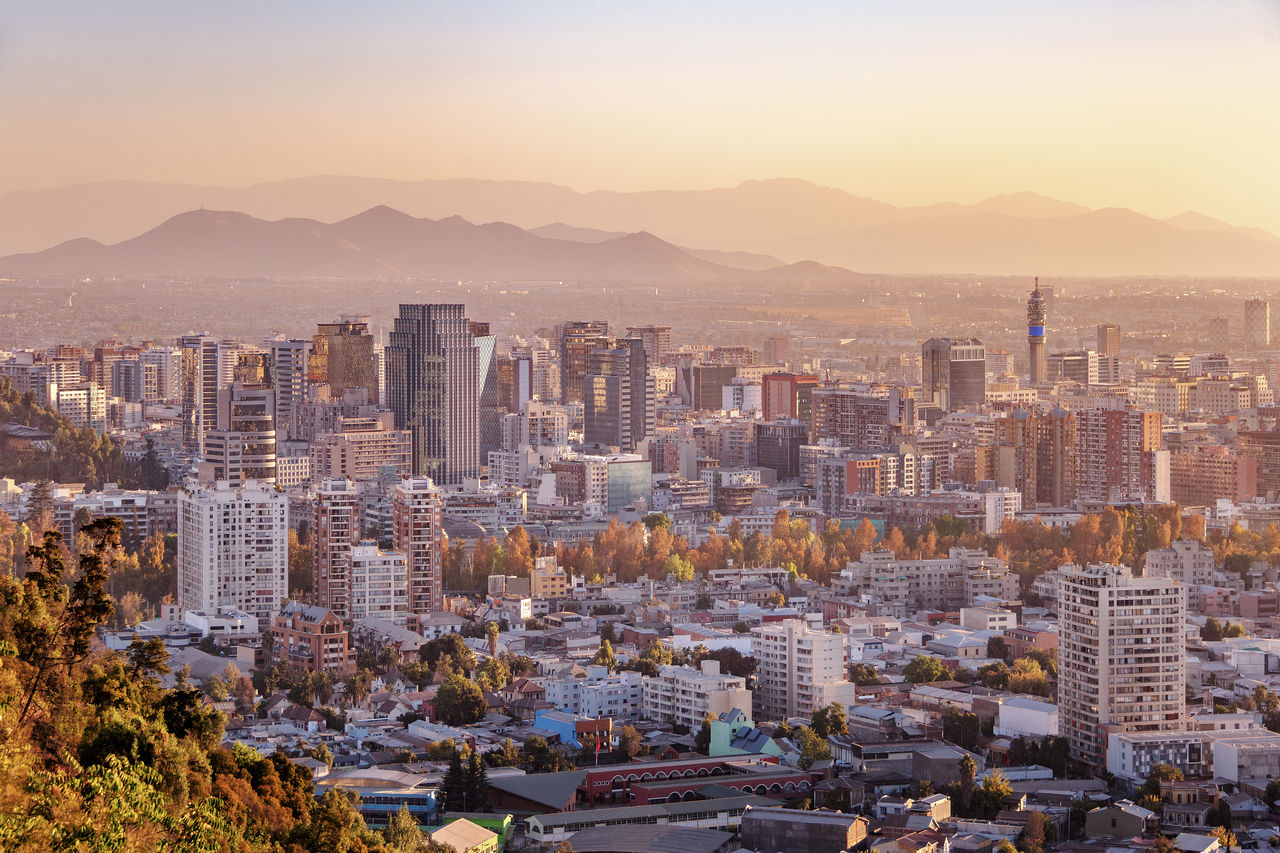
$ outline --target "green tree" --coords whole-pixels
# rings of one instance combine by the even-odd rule
[[[478,754],[474,750],[469,753],[468,763],[465,772],[465,783],[467,792],[466,801],[467,811],[478,812],[489,812],[489,790],[485,765]]]
[[[815,711],[812,720],[812,728],[815,734],[824,740],[830,735],[842,735],[848,733],[847,720],[847,714],[844,707],[836,701]]]
[[[387,826],[383,831],[384,841],[397,853],[419,853],[425,841],[424,835],[417,821],[409,812],[407,805],[402,804],[401,808],[389,817]]]
[[[972,807],[975,780],[976,776],[976,764],[971,755],[966,753],[962,758],[960,764],[960,780],[959,785],[960,801],[959,805],[964,815],[968,815]]]
[[[942,681],[948,678],[949,671],[939,658],[926,655],[921,655],[912,659],[904,669],[903,674],[907,681],[914,684]]]
[[[1160,782],[1165,781],[1180,781],[1184,779],[1184,775],[1181,770],[1170,765],[1161,763],[1153,765],[1151,770],[1143,785],[1137,791],[1138,797],[1151,796],[1160,797]]]
[[[500,749],[485,752],[484,759],[491,767],[514,767],[520,763],[520,754],[512,739],[507,737]]]
[[[632,725],[624,725],[620,731],[618,737],[618,751],[621,758],[625,761],[629,761],[641,754],[644,747],[643,735]]]
[[[448,725],[465,725],[477,722],[482,719],[487,711],[487,705],[480,686],[462,675],[454,673],[440,686],[435,702],[436,718]]]
[[[1008,655],[1008,648],[1002,635],[992,635],[987,642],[987,657],[1002,660],[1006,659]]]
[[[812,729],[802,726],[794,731],[792,739],[800,749],[801,754],[796,766],[807,771],[817,761],[831,758],[830,749],[825,739],[820,737]]]
[[[873,665],[866,663],[853,663],[849,665],[848,679],[860,686],[874,686],[880,684],[880,677],[879,672]]]
[[[616,669],[618,663],[611,644],[608,640],[602,640],[599,648],[592,661],[593,664],[606,667],[608,670],[612,671]]]
[[[1009,797],[1012,793],[1011,786],[998,768],[990,771],[973,793],[972,812],[974,817],[987,820],[993,819],[1003,807],[1005,798]]]
[[[1214,617],[1210,616],[1201,630],[1201,636],[1203,640],[1210,642],[1215,642],[1223,639],[1223,630],[1218,620]]]
[[[1020,850],[1024,853],[1044,853],[1048,823],[1047,819],[1043,813],[1038,811],[1032,811],[1029,816],[1020,835]]]
[[[711,724],[716,720],[714,716],[709,713],[704,716],[702,724],[694,739],[694,747],[696,751],[704,755],[709,754],[711,739]]]

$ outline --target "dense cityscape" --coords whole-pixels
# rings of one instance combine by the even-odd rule
[[[831,367],[800,317],[752,346],[674,337],[670,326],[577,320],[501,335],[459,303],[401,304],[384,337],[368,315],[344,314],[303,333],[244,342],[202,329],[167,341],[60,343],[5,353],[0,364],[0,525],[10,601],[48,597],[39,614],[8,615],[17,648],[8,708],[20,702],[35,754],[74,754],[78,772],[131,773],[189,811],[199,806],[237,839],[329,850],[326,821],[343,823],[347,843],[440,845],[453,850],[570,846],[576,850],[742,847],[761,850],[1103,850],[1115,844],[1205,850],[1243,838],[1268,847],[1280,772],[1280,468],[1269,301],[1241,301],[1209,351],[1155,351],[1107,317],[1082,349],[1055,347],[1055,287],[1033,279],[1025,293],[1026,347],[1011,352],[941,328],[909,350],[884,337],[885,357]],[[58,596],[32,577],[57,576],[73,564],[71,603],[96,596],[103,608],[59,611]],[[268,804],[260,774],[316,804]],[[200,748],[205,769],[172,755]]]

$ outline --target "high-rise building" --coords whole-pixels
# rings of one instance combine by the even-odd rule
[[[218,391],[217,428],[205,434],[205,460],[213,466],[211,480],[228,480],[234,485],[251,479],[267,485],[276,483],[277,437],[275,426],[275,392],[265,385],[251,386],[235,383]]]
[[[224,609],[236,609],[256,616],[265,626],[288,594],[288,496],[267,485],[251,482],[235,487],[223,481],[212,486],[182,490],[178,496],[177,588],[179,608],[215,613]]]
[[[408,612],[406,572],[406,557],[403,553],[382,551],[374,540],[362,540],[350,550],[351,576],[351,611],[350,618],[354,621],[368,618],[383,620],[401,626],[406,624]]]
[[[1102,356],[1114,356],[1120,354],[1122,343],[1121,327],[1114,323],[1103,323],[1097,325],[1096,336],[1097,353]]]
[[[995,434],[994,464],[997,484],[1021,492],[1024,507],[1031,508],[1038,505],[1065,506],[1074,501],[1076,485],[1076,420],[1074,414],[1060,407],[1048,412],[1036,412],[1021,408],[994,422]]]
[[[1269,301],[1262,299],[1252,299],[1245,302],[1244,313],[1244,322],[1245,344],[1249,349],[1254,351],[1270,347],[1270,310]]]
[[[1030,369],[1029,373],[1031,384],[1045,382],[1045,362],[1044,358],[1045,328],[1047,317],[1046,302],[1041,293],[1037,277],[1034,289],[1027,304],[1028,340]]]
[[[340,398],[347,389],[360,387],[367,390],[369,401],[376,403],[380,400],[377,362],[374,339],[369,330],[369,319],[366,315],[347,314],[332,322],[317,324],[317,333],[313,338],[307,361],[308,378],[311,382],[328,384],[334,398]]]
[[[626,328],[626,338],[641,338],[649,365],[654,366],[661,365],[671,348],[671,327],[662,325],[649,325]]]
[[[752,654],[759,662],[758,681],[754,696],[759,708],[758,719],[779,720],[797,716],[811,717],[814,711],[835,701],[853,701],[853,685],[846,680],[844,643],[841,635],[813,629],[797,618],[764,624],[751,631]]]
[[[290,340],[275,336],[266,342],[269,352],[269,383],[276,395],[276,426],[278,435],[283,439],[295,438],[297,434],[296,413],[299,406],[306,400],[307,388],[308,354],[312,343],[306,340]]]
[[[220,365],[220,345],[218,340],[206,333],[181,336],[178,341],[180,352],[180,402],[182,411],[183,443],[187,448],[203,454],[205,433],[217,427],[217,391],[222,387]]]
[[[774,420],[754,424],[754,437],[752,449],[752,465],[774,470],[778,480],[782,481],[800,478],[800,448],[808,442],[808,424],[799,420]]]
[[[1185,730],[1186,590],[1180,582],[1166,578],[1134,577],[1129,568],[1110,565],[1063,568],[1058,583],[1059,619],[1058,671],[1059,728],[1061,736],[1067,739],[1070,759],[1095,772],[1105,766],[1108,737],[1111,733],[1176,731]]]
[[[463,478],[479,476],[481,461],[478,417],[480,389],[480,354],[462,304],[402,304],[386,349],[388,404],[395,416],[395,427],[411,431],[414,474],[425,476],[442,485],[459,484]]]
[[[833,385],[814,389],[812,396],[813,416],[812,441],[831,440],[838,446],[862,450],[885,450],[914,431],[916,419],[914,391],[908,386],[855,386]]]
[[[1084,409],[1076,413],[1077,426],[1075,459],[1077,499],[1105,502],[1119,500],[1169,502],[1169,452],[1162,449],[1162,412],[1117,409]]]
[[[1074,351],[1051,353],[1045,360],[1045,377],[1047,381],[1065,380],[1077,382],[1083,385],[1097,385],[1100,381],[1100,360],[1097,353],[1091,350],[1078,350]]]
[[[1179,449],[1171,453],[1170,464],[1171,499],[1182,506],[1213,506],[1218,499],[1225,499],[1240,502],[1253,499],[1258,493],[1258,461],[1251,453],[1237,452],[1226,446],[1214,445],[1195,445]]]
[[[316,601],[319,606],[330,609],[341,618],[351,618],[351,548],[362,540],[361,510],[357,490],[354,484],[346,480],[325,480],[317,486],[313,532],[313,579]]]
[[[413,477],[400,483],[393,492],[392,509],[393,547],[405,555],[407,563],[408,605],[410,614],[419,615],[443,611],[443,579],[442,550],[443,538],[441,493],[428,477]]]
[[[1274,491],[1280,494],[1280,430],[1257,430],[1255,431],[1241,431],[1238,436],[1237,451],[1240,456],[1250,459],[1254,466],[1256,480],[1255,485],[1257,495]]]
[[[784,365],[790,361],[791,353],[791,338],[783,336],[773,336],[765,339],[763,346],[763,359],[765,364],[774,365]]]
[[[812,422],[812,393],[819,383],[819,377],[815,375],[781,373],[765,374],[761,379],[762,389],[762,414],[764,420],[791,419],[798,419],[807,424]]]
[[[588,372],[584,381],[584,439],[586,443],[617,447],[623,452],[633,452],[638,443],[654,432],[656,416],[654,384],[648,370],[646,353],[640,338],[625,338],[592,350],[588,356]]]
[[[597,320],[593,321],[571,321],[557,326],[557,348],[560,358],[560,380],[562,400],[567,403],[579,403],[584,401],[585,393],[584,384],[588,366],[588,354],[594,349],[606,344],[609,333],[607,321]]]
[[[984,344],[976,338],[931,338],[922,345],[922,381],[924,401],[938,405],[947,412],[967,407],[976,408],[986,402],[986,356]]]
[[[365,417],[340,417],[338,431],[317,437],[310,445],[311,472],[316,481],[333,478],[356,480],[377,480],[386,473],[403,479],[411,474],[412,441],[408,431],[394,429],[391,412],[382,412],[377,415]]]
[[[1206,344],[1208,349],[1211,353],[1226,353],[1237,349],[1233,344],[1230,332],[1230,324],[1228,319],[1223,317],[1214,317],[1207,320]]]

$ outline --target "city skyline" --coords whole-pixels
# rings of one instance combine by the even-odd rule
[[[265,9],[235,4],[217,14],[142,3],[123,13],[80,3],[77,16],[22,3],[5,15],[4,101],[12,122],[29,130],[0,140],[0,155],[24,167],[0,179],[0,193],[103,180],[131,179],[231,186],[317,174],[350,174],[405,179],[458,177],[550,181],[583,190],[679,189],[737,185],[743,180],[794,177],[903,205],[976,201],[996,194],[1032,191],[1096,208],[1122,206],[1164,218],[1192,209],[1237,224],[1280,230],[1280,216],[1256,188],[1280,177],[1270,153],[1280,118],[1256,105],[1274,101],[1280,81],[1280,13],[1262,2],[1205,8],[1192,3],[1068,6],[1061,4],[810,4],[780,12],[763,6],[562,6],[534,11],[517,6],[401,5],[357,18],[338,3]]]

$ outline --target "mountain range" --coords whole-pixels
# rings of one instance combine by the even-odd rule
[[[609,250],[572,250],[585,259],[562,269],[587,272],[621,247],[611,242],[646,233],[685,249],[690,259],[733,270],[764,272],[800,258],[870,273],[983,273],[987,274],[1265,276],[1280,275],[1280,238],[1262,229],[1236,226],[1192,212],[1161,220],[1123,208],[1092,209],[1028,192],[994,196],[974,204],[948,203],[905,208],[796,179],[749,181],[727,189],[581,192],[547,183],[458,179],[410,181],[317,175],[233,189],[125,181],[0,194],[0,253],[31,252],[75,237],[122,245],[162,220],[193,209],[237,211],[256,219],[294,223],[271,230],[289,258],[275,260],[261,225],[249,243],[263,265],[258,275],[295,266],[301,233],[318,228],[335,239],[360,212],[386,206],[417,220],[479,222],[499,245],[498,232],[513,226],[539,238],[585,245],[611,244]],[[315,268],[402,269],[399,258],[383,257],[364,231],[365,242],[345,248],[317,237]],[[610,274],[639,279],[656,270],[604,264]],[[692,280],[712,280],[735,273],[690,266]],[[157,246],[169,269],[184,269],[178,254]],[[491,258],[472,265],[476,269],[509,269]],[[517,272],[515,278],[539,278],[547,266]],[[14,258],[2,258],[0,270],[13,270]],[[87,258],[92,247],[78,245]]]
[[[41,252],[0,257],[0,272],[11,274],[77,276],[384,279],[392,277],[422,277],[445,280],[606,281],[751,283],[756,282],[830,283],[852,280],[851,272],[815,264],[772,265],[766,269],[744,269],[702,258],[645,232],[616,235],[591,234],[588,241],[542,236],[506,223],[474,224],[458,216],[437,220],[417,218],[383,205],[331,224],[299,217],[268,221],[239,212],[196,210],[179,214],[137,237],[110,245],[79,237]],[[711,253],[724,259],[734,257],[733,253]],[[759,266],[761,256],[747,258]]]

